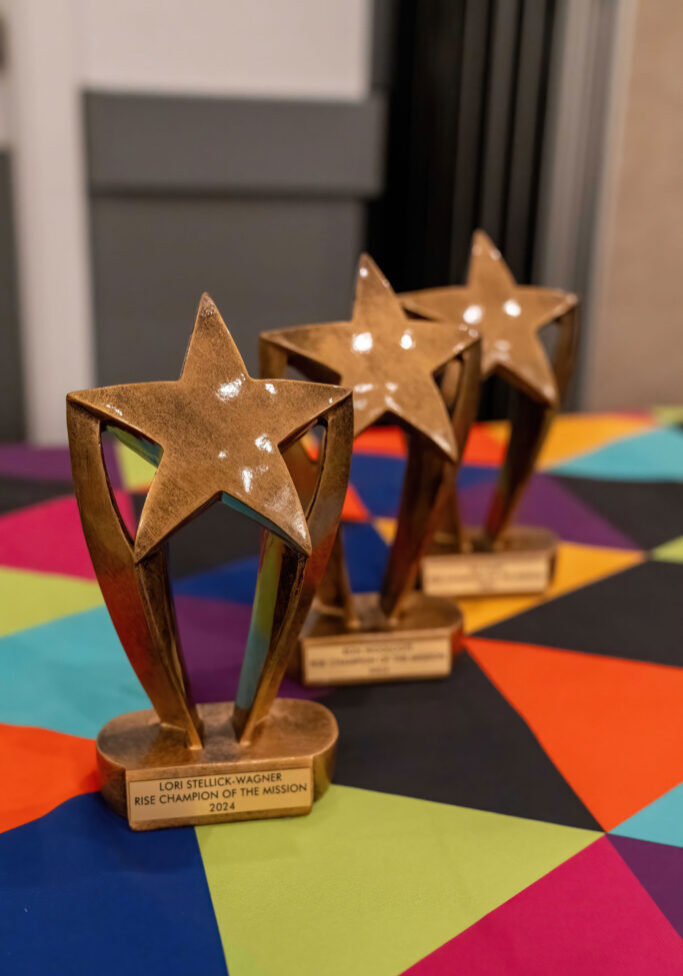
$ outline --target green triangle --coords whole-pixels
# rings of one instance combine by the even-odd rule
[[[683,562],[683,535],[677,538],[659,546],[650,552],[653,559],[664,561],[675,562]]]
[[[665,425],[683,423],[683,406],[658,406],[653,408],[652,412],[658,422]]]
[[[3,609],[0,621],[0,637],[56,619],[101,605],[103,601],[99,585],[94,581],[54,574],[12,568],[0,567],[0,605]]]
[[[593,842],[600,833],[416,799],[333,785],[308,817],[199,827],[197,833],[230,976],[298,976],[303,972],[320,972],[330,976],[395,976]]]

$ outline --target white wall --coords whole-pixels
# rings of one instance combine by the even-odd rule
[[[23,368],[28,435],[36,444],[65,442],[64,399],[66,391],[94,383],[90,269],[87,230],[87,196],[80,97],[82,89],[245,97],[362,100],[369,91],[372,0],[0,0],[9,29],[7,123],[0,81],[0,147],[4,136],[12,151],[17,231]]]
[[[86,87],[221,95],[361,99],[367,94],[369,83],[370,0],[74,0],[78,33],[81,76]]]

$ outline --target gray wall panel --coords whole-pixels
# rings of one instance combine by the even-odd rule
[[[90,184],[95,191],[197,191],[316,193],[368,196],[381,190],[384,101],[378,94],[362,102],[232,100],[224,99],[90,93],[85,98]]]
[[[14,237],[11,186],[11,161],[8,153],[0,151],[0,335],[2,346],[0,357],[0,441],[12,441],[21,439],[24,433],[23,404],[23,386],[21,369],[16,267],[16,255]]]
[[[364,208],[360,202],[312,199],[106,198],[93,199],[92,222],[97,328],[97,378],[100,383],[175,378],[179,372],[200,294],[204,289],[212,295],[236,339],[253,374],[258,375],[257,340],[260,330],[293,324],[348,317],[351,309],[353,274],[364,231]]]
[[[270,102],[89,93],[86,100],[96,331],[97,380],[100,384],[177,376],[201,292],[207,290],[218,304],[242,350],[250,370],[257,374],[257,338],[263,329],[350,315],[354,269],[365,238],[365,201],[381,190],[384,106],[378,95],[363,103]]]

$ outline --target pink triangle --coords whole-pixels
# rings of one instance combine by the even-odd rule
[[[613,973],[623,976],[641,976],[652,973],[658,976],[679,976],[683,971],[683,942],[604,836],[405,972],[415,976],[451,976],[462,973],[468,976],[489,976],[500,973],[508,976],[598,976]]]
[[[73,496],[67,496],[11,512],[0,517],[0,566],[93,579],[95,575],[84,538],[76,501]],[[120,512],[128,525],[136,523],[129,495],[122,491],[116,491],[115,495]]]

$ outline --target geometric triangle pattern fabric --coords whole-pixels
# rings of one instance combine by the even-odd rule
[[[456,658],[451,676],[443,681],[343,687],[334,688],[324,701],[336,716],[340,728],[335,783],[491,811],[542,821],[592,829],[598,827],[597,821],[543,748],[530,728],[466,651]]]
[[[644,554],[636,551],[581,545],[569,542],[560,542],[557,549],[555,573],[552,582],[543,594],[460,598],[459,603],[464,615],[466,632],[473,633],[489,627],[497,637],[497,629],[492,625],[507,621],[500,625],[503,630],[509,625],[515,627],[519,620],[522,627],[526,618],[533,618],[533,607],[539,607],[540,613],[547,604],[551,618],[558,619],[554,609],[556,599],[572,591],[585,592],[587,585],[605,578],[612,579],[615,575],[643,561]]]
[[[551,603],[544,602],[525,612],[479,631],[480,636],[517,642],[549,645],[593,654],[620,657],[674,666],[681,665],[681,635],[683,631],[683,563],[646,561],[563,595]]]
[[[72,796],[97,790],[99,786],[94,745],[93,741],[47,730],[2,724],[0,728],[0,778],[7,801],[0,809],[0,832],[8,830],[42,816]]]
[[[683,970],[683,942],[657,906],[606,838],[601,838],[432,954],[405,972],[404,976],[451,976],[462,973],[471,976],[549,976],[605,976],[613,973],[622,976],[678,976]]]
[[[656,425],[654,419],[646,414],[573,414],[569,413],[556,417],[544,442],[539,458],[539,467],[544,468],[551,467],[594,452],[600,449],[649,431]]]
[[[611,835],[610,841],[614,847],[680,935],[683,938],[683,888],[680,882],[683,875],[683,850],[678,847],[669,847],[659,844],[616,835]]]
[[[611,829],[683,780],[683,669],[581,654],[556,649],[471,638],[468,642],[470,652],[502,694],[522,715],[553,762],[606,831]]]
[[[74,498],[70,496],[51,500],[0,516],[0,565],[38,572],[79,577],[93,581],[95,577],[87,547],[83,538],[77,504]],[[118,508],[128,521],[132,516],[129,496],[123,492],[116,492],[115,496]],[[45,539],[50,539],[50,545],[45,545]]]
[[[681,783],[636,813],[624,822],[615,827],[611,833],[683,848],[683,781]]]
[[[14,633],[21,633],[30,628],[70,614],[102,605],[102,596],[98,584],[93,580],[0,567],[0,639]]]
[[[651,554],[651,558],[664,561],[669,561],[683,563],[683,535],[654,549]]]
[[[230,975],[275,974],[279,976],[320,973],[330,976],[394,976],[592,843],[596,833],[447,805],[332,785],[307,818],[199,827],[197,833]]]
[[[514,524],[542,526],[556,533],[562,540],[587,545],[634,550],[641,548],[630,537],[582,502],[575,494],[558,479],[546,474],[534,474],[528,483],[514,518]],[[472,487],[464,487],[459,495],[461,516],[466,525],[483,525],[490,503],[494,485],[490,479],[488,484],[476,484]]]
[[[282,695],[322,698],[338,718],[340,733],[335,782],[308,817],[136,833],[106,807],[95,790],[94,737],[110,717],[150,705],[116,637],[91,568],[76,508],[66,448],[0,447],[0,912],[0,972],[144,972],[153,976],[302,974],[440,974],[668,974],[682,972],[679,895],[683,888],[683,690],[681,684],[683,481],[678,474],[683,433],[670,410],[666,414],[562,416],[555,419],[516,521],[551,527],[560,537],[556,578],[545,595],[461,600],[468,636],[447,680],[307,689],[285,678]],[[218,504],[181,529],[169,542],[169,563],[190,687],[199,700],[232,697],[249,624],[258,566],[258,531]],[[345,554],[355,590],[377,590],[393,538],[406,452],[406,437],[397,427],[370,428],[356,440],[354,466],[343,515]],[[500,422],[473,426],[457,481],[465,516],[478,522],[503,458],[510,425]],[[102,448],[120,512],[133,531],[154,470],[107,433]]]
[[[632,540],[635,548],[650,549],[663,544],[683,534],[683,483],[661,481],[657,482],[598,480],[580,477],[561,477],[555,474],[553,479],[586,507],[607,521],[616,529]]]
[[[559,474],[598,479],[640,481],[683,481],[683,432],[675,428],[662,428],[649,431],[610,444],[592,452],[552,465],[551,470]]]
[[[0,689],[0,722],[45,728],[75,736],[94,737],[108,720],[121,713],[149,707],[149,702],[123,651],[105,607],[68,616],[0,638],[0,659],[4,664]]]
[[[100,976],[118,976],[122,973],[162,973],[173,976],[201,973],[205,976],[226,976],[225,962],[195,835],[190,828],[136,834],[106,806],[97,793],[72,798],[42,818],[0,835],[0,890],[3,894],[3,909],[0,915],[0,968],[8,974],[96,973]]]

